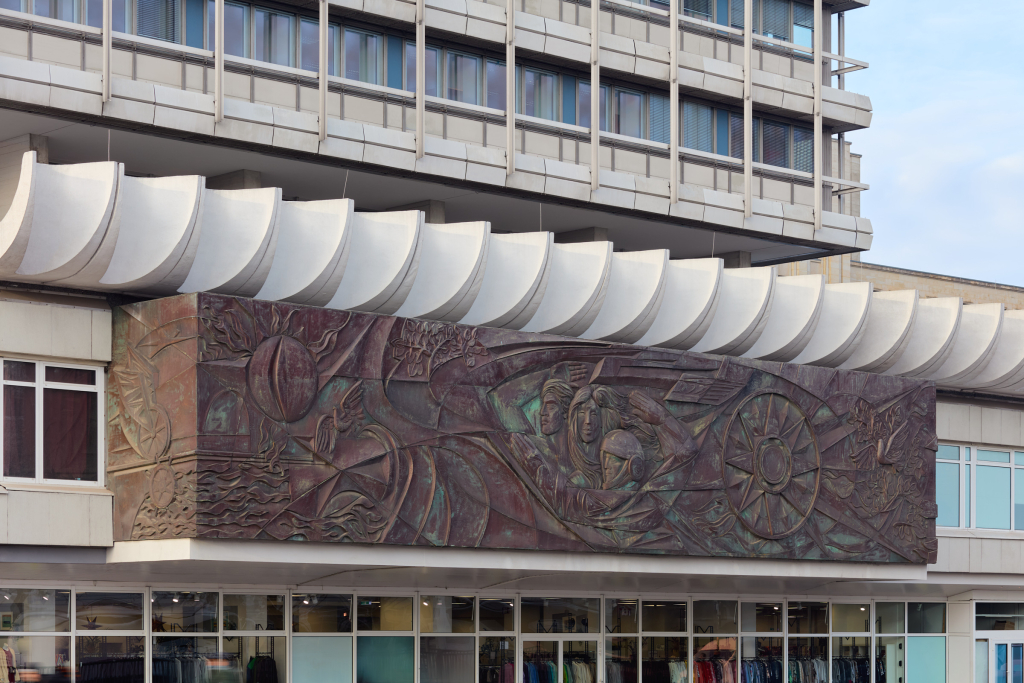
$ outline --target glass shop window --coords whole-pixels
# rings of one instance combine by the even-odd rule
[[[17,673],[12,673],[10,668],[4,672],[9,678],[5,680],[26,681],[70,681],[70,636],[17,636],[7,635],[0,638],[0,646],[9,663]]]
[[[577,120],[579,126],[587,128],[591,127],[591,86],[589,82],[585,81],[579,81],[577,87],[578,87],[577,108]],[[609,107],[608,86],[601,86],[599,107],[600,115],[600,130],[604,131],[608,131]]]
[[[70,591],[46,589],[5,589],[0,589],[0,631],[31,632],[68,632],[70,628]]]
[[[319,50],[320,46],[319,25],[318,21],[302,18],[300,24],[300,68],[310,71],[319,72]],[[329,23],[328,30],[328,48],[327,52],[329,76],[337,76],[340,59],[340,27]]]
[[[364,596],[359,596],[357,602],[357,626],[360,631],[413,631],[413,598],[384,596],[380,597]]]
[[[283,631],[285,627],[285,599],[283,595],[232,594],[224,594],[223,599],[223,630],[228,631]]]
[[[736,680],[736,664],[738,639],[734,637],[722,637],[694,637],[693,642],[694,658],[694,678],[699,681]],[[695,627],[697,609],[695,604]]]
[[[832,638],[832,658],[831,667],[834,681],[870,681],[871,663],[870,638],[866,636],[841,636]]]
[[[757,636],[740,638],[742,644],[741,679],[744,683],[756,683],[760,681],[782,681],[784,667],[783,648],[784,639],[780,637],[771,637]]]
[[[295,52],[294,42],[295,36],[294,24],[296,16],[258,8],[254,11],[254,59],[284,66],[294,66]]]
[[[648,600],[642,602],[642,611],[643,631],[648,632],[665,632],[670,633],[687,631],[687,603],[683,601],[661,600]]]
[[[249,6],[235,3],[224,2],[224,43],[225,54],[245,58],[249,58]],[[214,0],[209,0],[207,4],[207,49],[216,50],[215,4]]]
[[[694,634],[724,634],[736,633],[738,624],[737,603],[733,601],[697,600],[693,604]]]
[[[558,78],[556,74],[542,71],[536,69],[516,67],[521,79],[520,97],[521,101],[519,113],[529,116],[550,120],[556,120],[556,111],[557,105],[556,94]]]
[[[425,95],[439,97],[439,91],[441,71],[441,49],[435,47],[425,46]],[[406,42],[406,62],[405,91],[416,92],[416,47],[414,42]]]
[[[383,69],[383,39],[381,35],[346,28],[344,32],[344,77],[351,80],[381,85]]]
[[[507,94],[506,83],[506,66],[504,62],[492,60],[487,60],[486,66],[487,100],[486,106],[492,108],[502,110],[506,109]]]
[[[788,625],[790,634],[828,633],[828,603],[812,602],[790,602],[788,606]]]
[[[637,637],[618,637],[607,637],[605,644],[605,676],[604,680],[610,683],[638,683],[638,661],[639,657]]]
[[[628,599],[606,598],[605,603],[605,628],[608,633],[621,634],[638,633],[638,608],[639,604],[636,599]]]
[[[832,604],[832,632],[857,633],[870,631],[870,604]]]
[[[420,683],[475,683],[474,663],[475,638],[471,636],[421,636],[420,641]]]
[[[143,683],[145,676],[144,593],[89,592],[76,593],[75,626],[75,666],[79,680],[116,680],[128,683]]]
[[[600,598],[546,598],[524,597],[521,600],[521,629],[523,633],[600,633]]]
[[[642,673],[644,681],[686,681],[689,668],[688,645],[688,637],[643,637],[642,642]]]
[[[224,635],[223,640],[224,662],[227,670],[241,672],[241,677],[236,673],[231,678],[226,677],[222,680],[269,681],[287,681],[287,637],[282,635],[271,636],[261,635],[242,636],[234,635],[230,636]]]
[[[946,633],[946,603],[918,603],[910,602],[907,607],[908,616],[907,623],[907,632],[913,634],[923,634]]]
[[[347,633],[352,631],[352,596],[348,595],[292,593],[292,633]]]
[[[60,366],[24,361],[4,360],[2,385],[3,441],[0,447],[4,477],[35,480],[97,482],[99,471],[99,446],[100,430],[98,408],[101,381],[98,369]]]
[[[976,630],[1024,630],[1024,603],[975,603],[976,617]]]
[[[905,681],[906,660],[905,637],[897,636],[875,637],[875,655],[876,679],[888,681]]]
[[[420,615],[420,633],[475,633],[475,597],[446,596],[421,596]]]
[[[479,609],[480,630],[491,632],[511,632],[515,630],[515,598],[496,599],[492,598],[481,598]]]
[[[482,683],[491,683],[495,682],[508,683],[515,681],[515,663],[516,641],[515,637],[480,637],[479,642],[478,654],[479,676],[478,680]],[[481,614],[481,623],[484,618]],[[481,609],[483,606],[483,601],[481,601]]]
[[[187,632],[217,633],[218,592],[208,592],[176,591],[178,592],[154,591],[151,596],[152,633]]]
[[[882,634],[901,634],[905,633],[905,604],[902,602],[879,602],[875,604],[875,632]]]
[[[362,683],[414,683],[414,638],[410,636],[374,636],[360,635],[357,640],[357,682]]]
[[[446,86],[447,99],[475,105],[480,105],[480,87],[482,75],[481,62],[479,57],[448,51],[446,55],[447,61]]]
[[[292,683],[320,683],[328,680],[334,683],[351,683],[353,649],[352,636],[334,635],[352,633],[352,595],[309,593],[292,593]]]
[[[743,632],[752,632],[767,633],[782,632],[783,617],[783,608],[782,603],[741,603],[741,624]]]

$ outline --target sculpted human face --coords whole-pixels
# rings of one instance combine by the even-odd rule
[[[549,394],[543,400],[540,412],[540,426],[542,434],[547,435],[552,435],[558,432],[563,428],[564,422],[560,406],[557,400]]]
[[[608,490],[616,486],[626,466],[626,461],[604,450],[601,454],[602,474],[603,476],[602,489]]]
[[[594,400],[592,398],[582,405],[577,416],[577,430],[580,436],[585,443],[591,443],[597,440],[601,434],[599,408]]]

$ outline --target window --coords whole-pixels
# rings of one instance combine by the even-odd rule
[[[344,34],[344,78],[374,84],[380,84],[382,79],[383,55],[383,38],[379,35],[346,28]]]
[[[650,138],[653,142],[670,143],[671,122],[670,119],[670,107],[669,98],[662,95],[653,94],[649,96],[650,120],[649,124]]]
[[[812,5],[792,0],[753,0],[754,32],[773,38],[809,48],[813,47],[814,18]],[[737,28],[742,28],[742,15],[743,9],[742,0],[733,0],[732,21]]]
[[[506,85],[506,66],[504,62],[493,60],[488,60],[486,67],[487,71],[486,75],[487,83],[487,101],[486,106],[496,109],[502,110],[506,109],[507,92]]]
[[[136,6],[136,31],[138,35],[151,38],[173,42],[180,42],[180,31],[181,19],[180,15],[181,3],[177,0],[138,0]]]
[[[32,9],[32,13],[36,15],[71,22],[78,22],[79,18],[78,13],[78,2],[75,0],[28,0]]]
[[[713,5],[712,0],[683,0],[683,10],[685,15],[706,21],[713,21]]]
[[[435,47],[425,46],[425,95],[435,97],[439,96],[439,88],[441,49]],[[416,46],[414,42],[406,42],[406,91],[416,92]]]
[[[470,104],[479,105],[482,73],[481,68],[481,58],[456,52],[448,51],[447,56],[446,88],[447,94],[447,99]]]
[[[123,32],[129,32],[128,19],[131,15],[131,0],[112,0],[112,27],[114,31]],[[85,0],[86,25],[102,29],[103,9],[103,0]],[[21,1],[17,0],[16,2],[5,4],[0,1],[0,8],[21,10]],[[201,38],[202,8],[200,3],[200,40]]]
[[[517,68],[521,78],[520,98],[521,100],[519,112],[525,115],[550,120],[556,120],[556,88],[557,78],[555,74],[531,68]]]
[[[936,500],[938,507],[937,526],[1004,530],[1024,530],[1024,453],[1006,449],[939,444],[936,465]]]
[[[640,93],[615,88],[615,132],[619,134],[639,138],[643,138],[643,114],[644,96]]]
[[[100,422],[98,404],[103,374],[95,368],[63,366],[16,360],[3,360],[3,390],[1,400],[3,416],[3,439],[0,453],[3,463],[3,477],[17,479],[99,482]]]
[[[224,45],[225,54],[245,58],[249,57],[249,6],[240,4],[224,2]],[[208,36],[207,42],[209,50],[216,50],[215,9],[215,0],[208,0],[207,16]]]
[[[687,101],[683,106],[683,147],[710,153],[714,152],[713,128],[714,108],[705,105]]]
[[[303,18],[300,24],[300,69],[319,72],[319,22]],[[338,64],[340,60],[340,26],[329,24],[328,29],[328,76],[338,76]]]
[[[590,83],[585,81],[578,81],[578,111],[577,118],[579,126],[587,128],[591,127],[591,105],[590,94],[591,90]],[[600,110],[600,130],[608,131],[608,90],[607,86],[601,86],[600,91],[600,100],[599,104]]]
[[[254,13],[254,59],[284,66],[294,66],[294,57],[295,53],[294,42],[295,31],[294,26],[295,19],[294,15],[257,8]]]

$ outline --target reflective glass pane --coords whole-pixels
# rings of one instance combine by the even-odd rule
[[[357,626],[360,631],[413,631],[413,598],[386,596],[382,597],[358,596]]]
[[[972,497],[972,479],[971,472],[973,467],[969,464],[965,464],[964,469],[964,477],[965,481],[964,492],[964,518],[966,527],[971,527],[972,521],[972,507],[971,503]]]
[[[479,683],[515,683],[515,637],[480,637],[479,642],[478,662],[479,666]]]
[[[1011,503],[1011,468],[984,466],[975,466],[977,497],[975,503],[975,527],[985,529],[1010,529]]]
[[[43,393],[43,477],[49,479],[84,481],[96,481],[98,474],[98,454],[97,393],[47,388]]]
[[[474,683],[475,679],[474,666],[475,638],[465,636],[422,636],[420,640],[420,683]]]
[[[223,651],[231,656],[229,666],[233,668],[240,665],[246,681],[286,681],[287,653],[287,638],[283,636],[223,636]],[[213,681],[226,680],[234,681],[238,678],[216,677]]]
[[[946,625],[946,603],[916,603],[910,602],[908,606],[908,633],[945,633]]]
[[[782,681],[784,665],[783,654],[783,637],[745,637],[741,639],[742,649],[742,659],[740,664],[741,683],[766,683],[770,681]]]
[[[17,672],[12,679],[28,682],[33,681],[70,681],[70,636],[0,636],[0,645],[9,661],[8,666],[13,666]],[[11,672],[8,668],[5,672],[10,676]]]
[[[168,635],[160,636],[154,635],[152,641],[152,650],[154,658],[154,679],[158,676],[157,670],[161,669],[160,678],[174,678],[170,671],[176,668],[172,665],[183,659],[195,657],[199,660],[199,655],[215,654],[219,651],[218,640],[216,636],[201,637],[185,635]],[[167,667],[157,667],[157,660],[161,657],[169,658]],[[162,672],[164,668],[168,669],[167,673]]]
[[[475,621],[474,617],[475,603],[475,597],[441,596],[421,596],[420,615],[420,630],[424,633],[475,633]]]
[[[285,599],[283,595],[224,594],[223,627],[225,631],[277,631],[284,630]]]
[[[876,680],[884,676],[884,680],[898,682],[905,679],[905,660],[906,656],[903,637],[877,637],[875,641],[875,655],[877,675]]]
[[[556,92],[555,94],[556,75],[527,68],[523,75],[523,111],[525,115],[551,120],[555,120]]]
[[[35,387],[6,385],[3,388],[3,476],[8,477],[34,478],[36,474],[36,441],[35,434],[36,410]]]
[[[141,635],[137,636],[111,636],[98,634],[94,635],[76,637],[75,667],[78,682],[93,681],[98,682],[116,681],[120,683],[145,683],[145,637]]]
[[[1014,500],[1014,529],[1019,530],[1024,530],[1024,468],[1015,470],[1016,486]]]
[[[1024,603],[975,603],[976,630],[1024,630]]]
[[[226,54],[245,58],[249,56],[249,10],[248,6],[225,2],[224,7],[224,37]],[[215,16],[215,4],[214,0],[209,0],[207,7],[207,22],[208,28],[207,49],[214,50],[216,46]]]
[[[351,608],[352,599],[351,595],[316,594],[304,594],[294,593],[292,597],[292,630],[297,633],[346,633],[352,630]]]
[[[608,637],[605,643],[605,664],[606,670],[605,681],[609,683],[636,683],[638,679],[638,642],[636,637]]]
[[[217,632],[218,592],[174,592],[154,591],[151,596],[152,633],[173,632]]]
[[[563,666],[574,683],[581,681],[597,682],[598,641],[562,641],[562,650]]]
[[[481,598],[479,609],[480,631],[515,631],[514,618],[515,605],[514,598],[500,599]]]
[[[380,36],[350,29],[346,29],[344,39],[345,61],[345,78],[379,85],[381,76],[383,41]]]
[[[699,681],[735,680],[736,674],[737,638],[695,637],[693,641],[694,678]],[[695,625],[697,610],[695,602]]]
[[[946,445],[939,444],[937,452],[937,458],[947,460],[959,460],[960,456],[960,450],[958,446]]]
[[[789,602],[788,607],[788,615],[789,633],[828,633],[828,603],[810,602]]]
[[[741,603],[741,627],[743,632],[782,632],[782,603]]]
[[[78,592],[76,596],[76,630],[96,630],[143,630],[144,626],[143,593],[122,593]]]
[[[1014,461],[1016,465],[1020,466],[1024,466],[1024,452],[1018,452],[1020,451],[1014,453]]]
[[[686,681],[689,667],[688,646],[688,637],[643,637],[642,642],[642,658],[643,680],[670,683]]]
[[[687,603],[683,601],[661,600],[646,600],[642,602],[643,618],[643,631],[648,632],[685,632],[687,628]]]
[[[827,680],[828,664],[828,637],[791,637],[787,640],[789,676],[789,681],[822,681]]]
[[[789,126],[765,120],[763,124],[763,163],[774,166],[789,168],[790,164],[789,149]]]
[[[410,636],[359,636],[357,640],[357,683],[414,683],[414,638]]]
[[[975,645],[975,653],[974,657],[975,665],[975,682],[989,683],[989,640],[976,640]]]
[[[733,601],[698,600],[693,602],[693,611],[694,633],[714,634],[719,633],[737,633],[737,603]]]
[[[616,130],[618,134],[639,138],[643,137],[643,99],[642,94],[616,90]]]
[[[180,15],[181,3],[175,0],[136,0],[136,31],[140,36],[177,43],[180,42],[180,29],[181,19]]]
[[[293,657],[292,662],[292,683],[352,683],[352,638],[348,636],[305,636],[292,638]]]
[[[523,674],[522,679],[523,683],[540,683],[540,681],[551,681],[557,683],[557,670],[559,655],[559,641],[523,641]]]
[[[901,634],[905,632],[905,604],[901,602],[893,602],[891,603],[879,602],[875,604],[875,630],[877,633],[890,634]]]
[[[477,57],[450,52],[446,55],[448,60],[447,71],[447,99],[476,105],[481,103],[479,95],[481,71],[481,59]]]
[[[638,601],[634,599],[628,599],[606,598],[605,603],[606,613],[605,620],[607,633],[636,633],[638,629]]]
[[[598,633],[600,628],[599,598],[546,598],[524,597],[521,600],[521,628],[523,633]]]
[[[997,451],[978,449],[976,459],[979,461],[983,461],[1003,463],[1010,463],[1010,452]]]
[[[929,637],[913,637],[907,639],[907,667],[914,681],[946,681],[946,638],[942,636],[933,636]]]
[[[12,589],[0,588],[0,630],[7,631],[36,632],[68,632],[70,627],[70,591],[46,589]]]
[[[1013,683],[1024,683],[1024,645],[1015,643],[1012,647],[1012,679]]]
[[[936,500],[938,507],[938,517],[935,523],[940,526],[956,527],[960,526],[960,465],[952,463],[936,463]]]
[[[505,64],[488,60],[487,65],[487,101],[486,106],[492,108],[502,110],[506,108],[507,93],[506,86],[506,69]]]
[[[94,370],[51,366],[47,366],[45,370],[45,378],[47,382],[77,384],[94,386],[96,383],[96,371]]]
[[[870,604],[832,604],[832,631],[852,633],[870,631]]]
[[[18,361],[5,360],[3,363],[3,379],[7,381],[35,382],[35,377],[36,367],[35,363]]]
[[[1008,648],[1006,644],[1000,643],[995,645],[995,667],[994,678],[997,683],[1007,683],[1008,677],[1008,663],[1007,652]]]
[[[869,636],[853,636],[851,637],[833,637],[832,642],[832,651],[831,670],[833,674],[833,680],[837,683],[845,682],[856,683],[862,681],[870,681],[871,664],[870,641]]]
[[[319,71],[319,27],[318,22],[306,19],[302,19],[300,23],[300,61],[299,68],[310,71]]]

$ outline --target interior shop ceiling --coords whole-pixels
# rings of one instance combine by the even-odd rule
[[[446,222],[468,222],[490,217],[493,232],[528,232],[542,229],[556,233],[590,227],[606,228],[617,249],[633,251],[661,248],[670,248],[672,258],[696,258],[736,251],[749,251],[754,262],[805,257],[817,252],[812,248],[710,231],[613,213],[569,206],[551,202],[541,206],[535,201],[509,196],[471,191],[466,188],[322,165],[228,147],[194,143],[114,129],[110,134],[110,159],[124,163],[128,175],[202,175],[210,177],[242,169],[261,172],[263,187],[281,187],[285,200],[313,200],[352,197],[359,211],[381,211],[428,200],[445,201]],[[7,139],[26,134],[45,135],[49,140],[49,163],[83,163],[107,160],[108,129],[101,127],[0,108],[0,138]]]

